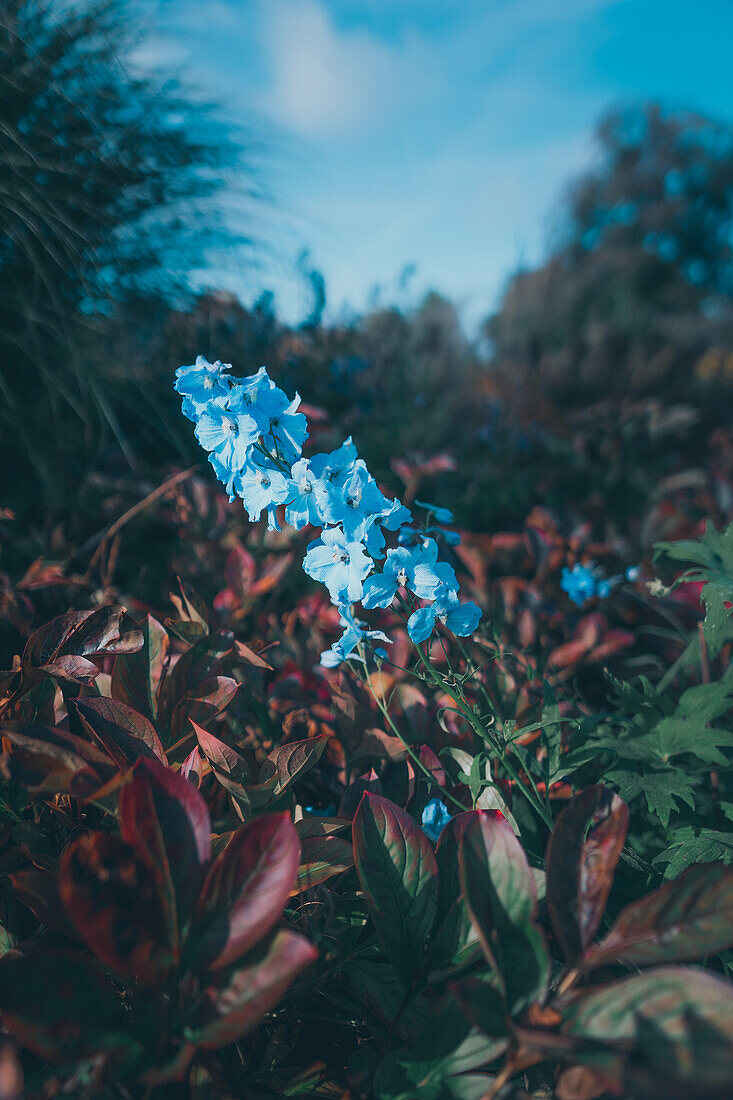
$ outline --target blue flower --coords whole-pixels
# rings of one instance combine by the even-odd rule
[[[373,641],[383,641],[391,645],[391,639],[381,631],[365,630],[362,623],[354,618],[352,611],[348,606],[344,606],[340,609],[340,621],[344,631],[340,639],[334,643],[329,650],[324,651],[321,655],[321,664],[325,667],[335,667],[348,657],[362,640]]]
[[[276,517],[276,506],[285,502],[289,492],[288,480],[276,468],[253,463],[245,467],[239,478],[237,492],[242,498],[251,522],[258,522],[262,511],[266,509],[268,514],[268,528],[279,530]]]
[[[301,453],[303,443],[308,435],[306,418],[304,414],[297,411],[300,404],[300,398],[297,394],[292,402],[288,402],[283,393],[286,403],[283,408],[276,408],[270,418],[268,431],[265,435],[265,443],[269,448],[273,443],[277,453],[288,462],[293,462]]]
[[[198,356],[194,365],[180,367],[176,372],[175,390],[183,397],[183,413],[190,419],[196,421],[205,406],[212,400],[219,402],[227,398],[232,380],[225,372],[230,369],[230,364],[225,365],[218,361],[211,365],[203,356]]]
[[[625,579],[629,582],[635,582],[639,578],[641,571],[640,566],[637,565],[628,567],[625,573]]]
[[[319,526],[324,522],[319,507],[318,497],[319,483],[312,471],[308,460],[301,458],[292,467],[289,485],[289,495],[285,514],[287,522],[296,530],[300,530],[308,524]]]
[[[319,481],[339,486],[343,485],[346,479],[353,471],[356,465],[357,461],[364,465],[358,458],[357,449],[349,436],[340,447],[329,453],[320,453],[311,457],[310,462],[311,469]]]
[[[589,600],[593,598],[598,594],[597,587],[597,580],[591,569],[576,562],[571,571],[566,567],[562,569],[561,587],[578,607],[582,607]]]
[[[364,585],[363,606],[367,609],[378,607],[385,608],[389,606],[399,588],[408,588],[420,598],[433,599],[442,584],[458,587],[454,572],[449,564],[437,561],[437,545],[433,542],[431,547],[413,550],[403,547],[389,550],[381,573],[368,577]]]
[[[250,447],[256,442],[260,434],[259,426],[254,418],[247,413],[233,409],[227,409],[212,401],[206,405],[198,420],[195,431],[201,445],[210,452],[216,452],[219,461],[234,472],[243,468],[247,461]]]
[[[461,604],[455,591],[445,590],[438,595],[433,604],[415,611],[408,621],[408,632],[413,642],[418,644],[429,638],[438,620],[453,633],[460,636],[467,636],[473,633],[481,617],[481,610],[472,600]]]
[[[434,796],[424,807],[421,820],[423,830],[430,840],[436,843],[445,827],[451,819],[451,815],[442,801]]]
[[[365,466],[357,464],[340,487],[334,483],[326,484],[321,506],[324,517],[329,523],[342,525],[347,537],[353,540],[363,540],[370,524],[383,513],[387,514],[392,506],[383,495]]]
[[[441,524],[446,523],[453,523],[454,519],[453,513],[449,509],[415,499],[415,505],[424,509],[433,515],[436,521]]]
[[[334,603],[352,603],[360,600],[363,589],[363,582],[371,569],[372,563],[360,542],[349,540],[339,527],[332,527],[324,530],[320,539],[316,540],[309,545],[303,565],[304,570],[307,574],[325,585]]]

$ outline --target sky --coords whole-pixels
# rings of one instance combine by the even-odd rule
[[[408,305],[433,288],[455,299],[469,325],[491,312],[512,272],[542,260],[559,217],[560,201],[570,180],[594,164],[593,125],[603,111],[616,103],[652,98],[733,120],[730,44],[733,34],[733,0],[158,0],[137,60],[156,69],[173,65],[199,95],[216,98],[226,115],[253,137],[252,165],[267,202],[253,205],[238,185],[231,190],[229,217],[257,242],[201,276],[204,282],[236,291],[247,303],[267,289],[275,292],[279,313],[294,322],[308,313],[309,297],[297,263],[303,251],[326,278],[330,318],[380,302]]]

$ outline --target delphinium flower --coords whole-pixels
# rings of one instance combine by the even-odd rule
[[[202,356],[198,356],[194,365],[180,367],[176,372],[175,390],[183,397],[182,410],[186,417],[196,422],[205,406],[211,401],[222,402],[228,397],[232,378],[227,373],[232,365],[219,362],[210,363]]]
[[[435,602],[415,611],[408,620],[408,632],[413,642],[418,644],[427,640],[439,621],[449,630],[459,636],[467,636],[473,633],[477,626],[481,616],[481,610],[476,604],[470,601],[463,603],[459,601],[457,593],[443,584],[436,594]]]
[[[265,368],[242,380],[231,376],[221,363],[210,364],[200,357],[193,366],[182,368],[176,373],[176,386],[184,401],[184,413],[194,421],[196,437],[209,454],[210,463],[233,501],[239,495],[253,523],[265,512],[271,529],[279,530],[277,508],[284,507],[286,521],[298,531],[309,525],[323,530],[308,546],[302,566],[307,574],[325,585],[340,615],[343,634],[322,656],[322,665],[331,668],[348,658],[363,660],[368,651],[383,659],[387,654],[378,643],[391,641],[382,631],[370,629],[354,615],[353,605],[361,601],[364,609],[387,608],[398,598],[401,612],[409,615],[408,632],[416,644],[426,640],[438,622],[454,633],[465,636],[475,631],[481,612],[475,604],[459,602],[457,581],[451,564],[438,560],[438,541],[458,542],[458,536],[439,527],[411,528],[412,514],[399,500],[386,498],[358,454],[351,437],[333,451],[302,458],[302,447],[308,433],[305,415],[299,411],[300,397],[290,398],[271,380]],[[434,505],[420,505],[438,522],[453,522],[452,513]],[[418,601],[430,601],[429,606],[417,607]],[[387,535],[397,544],[387,548]]]
[[[427,802],[423,810],[421,821],[423,830],[430,840],[436,843],[445,827],[451,819],[451,815],[442,801],[435,796]]]
[[[605,599],[609,597],[613,589],[625,580],[631,582],[637,579],[640,571],[638,566],[629,567],[623,575],[617,575],[609,577],[603,577],[597,567],[575,563],[572,569],[564,566],[561,578],[561,587],[578,607],[582,607],[590,600],[594,598]]]
[[[381,641],[391,645],[391,639],[381,631],[370,630],[364,629],[364,624],[354,618],[353,614],[348,606],[344,606],[340,609],[340,624],[344,629],[342,636],[327,650],[321,654],[321,664],[325,667],[335,667],[352,654],[359,644],[366,639],[368,642]],[[386,656],[386,651],[378,650],[377,652]]]

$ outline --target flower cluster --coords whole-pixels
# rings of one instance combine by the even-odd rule
[[[449,563],[438,560],[438,539],[454,545],[459,536],[435,526],[411,527],[412,513],[397,500],[384,497],[350,438],[334,451],[302,458],[302,446],[308,434],[306,417],[299,410],[300,396],[291,400],[274,384],[263,366],[256,374],[241,380],[230,375],[230,364],[210,363],[199,355],[195,364],[177,370],[175,388],[183,398],[182,411],[195,425],[196,438],[208,452],[211,465],[232,499],[241,498],[251,521],[256,522],[265,511],[270,529],[280,530],[276,511],[282,506],[286,522],[298,531],[308,525],[322,528],[321,535],[308,545],[303,565],[305,573],[324,584],[341,615],[342,636],[322,657],[322,664],[332,668],[355,652],[391,640],[381,631],[368,630],[353,614],[353,604],[361,602],[363,609],[388,609],[396,598],[409,617],[406,625],[413,643],[426,642],[439,621],[454,633],[465,637],[474,631],[482,614],[476,604],[459,602],[457,577]],[[449,510],[422,503],[429,521],[452,522]],[[386,656],[384,649],[377,645],[376,656]],[[387,549],[387,535],[396,544]]]
[[[578,607],[583,607],[585,603],[594,598],[606,599],[614,588],[623,581],[624,577],[618,576],[604,578],[596,567],[575,563],[572,569],[566,567],[562,569],[561,587]],[[640,573],[638,567],[630,567],[626,570],[625,577],[627,581],[635,581]]]

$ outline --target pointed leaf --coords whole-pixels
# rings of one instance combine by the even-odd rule
[[[157,713],[157,694],[166,664],[169,647],[169,639],[164,627],[152,616],[148,614],[141,624],[143,644],[140,650],[135,653],[120,655],[116,659],[111,679],[112,696],[119,701],[132,707],[151,720],[155,720]]]
[[[205,800],[191,783],[153,758],[139,760],[134,768],[132,781],[122,788],[119,807],[121,834],[155,875],[161,894],[166,900],[166,909],[172,943],[178,943],[181,930],[198,899],[203,873],[203,866],[210,859],[210,818]]]
[[[499,813],[480,810],[467,826],[460,849],[460,875],[462,891],[486,957],[502,984],[508,1014],[513,1015],[536,1000],[542,999],[547,987],[549,962],[543,936],[534,922],[536,914],[536,889],[534,879],[523,850],[507,821]]]
[[[201,1022],[191,1037],[203,1049],[218,1049],[238,1040],[252,1029],[266,1013],[272,1010],[301,971],[316,959],[317,952],[314,946],[301,936],[286,930],[281,930],[265,943],[245,965],[230,975],[223,975],[222,984],[208,987],[205,992],[206,1002],[200,1016]]]
[[[349,841],[337,836],[310,836],[301,842],[301,854],[296,887],[296,892],[301,893],[353,867],[353,846]]]
[[[165,764],[166,760],[162,744],[152,723],[140,713],[118,701],[101,697],[78,698],[72,702],[88,734],[110,757],[122,769],[136,763],[137,759],[142,756],[155,757]]]
[[[586,960],[586,967],[591,968],[614,961],[637,966],[655,965],[660,963],[688,961],[710,955],[733,946],[733,869],[719,864],[699,864],[689,868],[676,880],[666,883],[658,890],[624,908],[608,934],[590,953]]]
[[[550,839],[547,858],[547,900],[554,931],[569,964],[574,966],[588,949],[601,921],[625,839],[628,822],[628,808],[618,796],[602,786],[594,786],[577,795],[559,816]]]
[[[329,739],[328,734],[320,734],[306,740],[280,746],[269,753],[260,771],[260,780],[265,782],[276,776],[277,782],[274,792],[274,796],[280,795],[298,779],[315,765],[323,754]]]
[[[358,808],[353,825],[354,860],[363,893],[385,950],[405,985],[409,986],[420,971],[436,913],[438,889],[438,873],[436,859],[431,844],[423,832],[406,812],[380,795],[365,794]]]
[[[589,991],[574,999],[564,1012],[562,1030],[566,1035],[616,1046],[621,1053],[628,1052],[625,1062],[616,1073],[616,1095],[632,1095],[644,1098],[658,1097],[713,1098],[730,1095],[733,1087],[733,985],[708,971],[693,967],[659,967],[647,973],[634,975]],[[608,1054],[602,1052],[596,1056],[585,1054],[582,1061],[599,1068],[604,1076],[608,1076]]]
[[[268,934],[279,919],[296,881],[300,851],[297,833],[287,813],[263,816],[240,828],[212,865],[204,883],[195,916],[189,951],[197,968],[220,969],[241,957]]]

